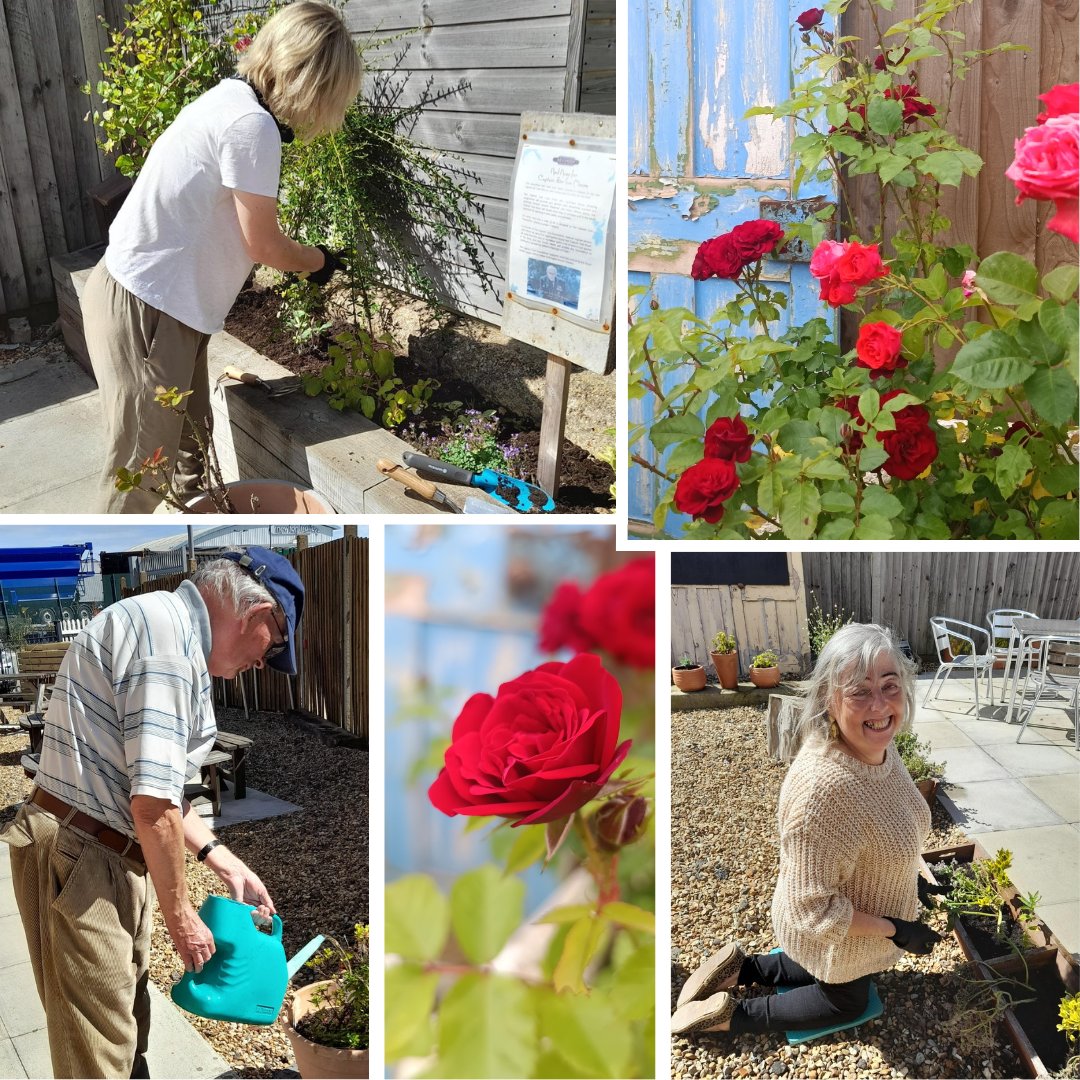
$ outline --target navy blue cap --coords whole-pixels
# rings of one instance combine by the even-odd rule
[[[296,674],[295,634],[302,616],[305,594],[304,586],[299,576],[286,558],[270,550],[256,546],[250,546],[243,550],[225,552],[221,557],[235,561],[270,592],[283,612],[286,622],[285,648],[280,653],[266,660],[267,665],[288,674]]]

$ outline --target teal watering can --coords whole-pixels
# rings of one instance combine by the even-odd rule
[[[272,1025],[280,1011],[288,982],[304,963],[317,951],[324,939],[318,935],[287,962],[282,941],[282,920],[275,913],[269,932],[257,928],[255,907],[218,895],[210,895],[200,908],[199,915],[214,937],[216,951],[200,972],[186,972],[171,992],[173,1000],[187,1011],[204,1018],[260,1025]]]

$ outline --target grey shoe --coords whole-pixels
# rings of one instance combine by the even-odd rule
[[[677,1009],[692,1000],[708,997],[716,991],[722,983],[740,970],[745,954],[737,943],[730,943],[711,956],[691,974],[681,989],[677,1002]]]
[[[707,1031],[730,1020],[737,1004],[735,997],[727,992],[719,992],[703,1000],[692,1000],[677,1009],[671,1019],[671,1034],[686,1036],[696,1033]]]

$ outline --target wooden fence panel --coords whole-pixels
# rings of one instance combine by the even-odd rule
[[[936,656],[929,630],[929,618],[935,614],[958,618],[983,627],[988,610],[1007,606],[1032,611],[1041,617],[1071,619],[1080,615],[1080,553],[1073,551],[1039,552],[928,552],[805,552],[802,557],[807,591],[826,612],[836,606],[860,621],[878,622],[893,628],[899,636],[906,637],[925,662]]]

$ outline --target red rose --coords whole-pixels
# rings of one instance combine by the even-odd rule
[[[884,71],[889,62],[887,56],[883,53],[879,53],[875,58],[873,67],[879,71]],[[910,48],[905,48],[902,55],[894,66],[898,66],[902,64],[910,52]]]
[[[234,49],[238,52],[246,50],[248,46],[250,46],[252,42],[251,36],[245,35],[237,39],[234,44]]]
[[[824,15],[824,10],[821,8],[810,8],[801,13],[796,20],[800,28],[804,31],[809,31],[820,23]]]
[[[900,355],[902,339],[902,333],[894,327],[884,322],[872,322],[861,325],[856,345],[857,359],[856,364],[871,371],[873,377],[894,372],[905,364]]]
[[[1039,99],[1047,103],[1047,110],[1037,115],[1037,123],[1041,124],[1051,117],[1080,113],[1080,83],[1055,85],[1049,92],[1039,95]]]
[[[580,624],[584,632],[596,643],[594,647],[602,649],[620,662],[634,668],[652,670],[655,665],[655,580],[653,555],[647,555],[632,559],[617,569],[601,575],[585,593],[581,601]]]
[[[690,276],[698,280],[704,280],[713,276],[733,280],[738,277],[745,264],[731,240],[730,232],[705,241],[700,245],[696,254]]]
[[[695,518],[703,518],[708,522],[714,524],[720,521],[724,512],[723,503],[735,493],[739,485],[734,462],[725,458],[706,458],[685,470],[677,483],[674,498],[675,507],[681,512],[689,514]]]
[[[749,432],[741,416],[732,417],[720,417],[710,426],[705,435],[705,458],[722,458],[739,462],[749,462],[754,438]]]
[[[564,582],[557,587],[541,615],[539,642],[541,649],[547,652],[556,652],[566,646],[576,652],[584,652],[596,647],[596,642],[581,624],[581,614],[583,591],[575,582]]]
[[[845,453],[854,455],[864,446],[863,433],[846,427],[842,434],[842,446]],[[855,395],[838,400],[836,404],[850,414],[853,419],[863,423],[863,419],[858,409],[858,399]]]
[[[908,84],[902,84],[897,87],[885,89],[885,99],[891,99],[901,101],[904,121],[911,121],[920,116],[932,116],[936,114],[936,110],[934,106],[918,97],[918,87]]]
[[[858,288],[887,273],[879,254],[876,245],[863,245],[856,242],[841,242],[824,240],[814,250],[810,264],[810,271],[821,283],[821,299],[834,307],[854,301]]]
[[[618,744],[622,697],[619,685],[594,654],[580,654],[568,663],[549,662],[501,686],[496,696],[476,693],[467,701],[454,724],[451,744],[445,752],[444,767],[429,790],[429,800],[446,815],[499,816],[518,819],[515,825],[545,823],[566,817],[597,796],[627,754],[631,741]]]
[[[764,219],[758,219],[736,225],[730,232],[731,243],[745,265],[758,260],[768,253],[773,251],[784,235],[783,229],[777,222]]]
[[[882,467],[889,475],[902,480],[913,480],[938,457],[938,448],[935,435],[929,425],[929,412],[922,404],[911,404],[895,413],[896,430],[879,432],[877,436],[889,455]],[[883,403],[903,391],[894,390],[880,397]]]

